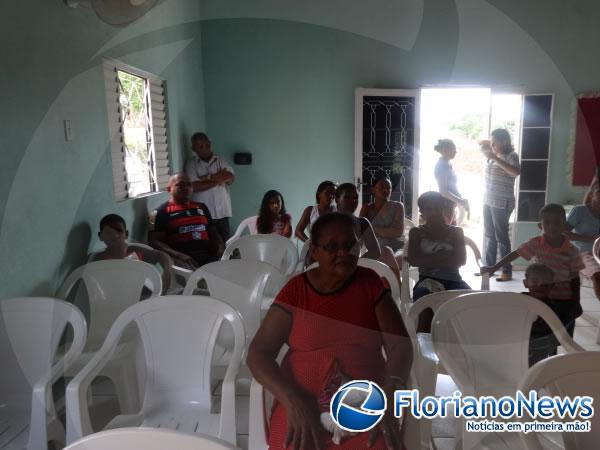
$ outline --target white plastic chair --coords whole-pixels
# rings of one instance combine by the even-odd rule
[[[365,258],[359,258],[357,264],[362,267],[368,268],[376,272],[380,277],[385,279],[389,285],[392,297],[397,305],[399,305],[400,299],[400,286],[396,277],[396,276],[389,266],[379,261],[371,259]]]
[[[428,308],[432,310],[435,314],[441,305],[462,295],[475,292],[471,290],[455,290],[451,291],[442,291],[429,294],[422,297],[412,305],[408,311],[408,315],[406,327],[410,337],[413,348],[413,356],[412,375],[414,387],[419,389],[422,398],[435,394],[437,376],[447,374],[445,368],[439,363],[439,359],[433,347],[432,334],[423,332],[417,332],[417,328],[420,314]],[[418,422],[422,448],[429,448],[431,437],[431,420],[422,419]]]
[[[78,268],[67,277],[56,295],[65,301],[80,279],[86,288],[89,306],[88,336],[83,354],[67,373],[68,376],[75,376],[101,346],[117,317],[130,306],[138,302],[144,288],[150,287],[152,296],[160,295],[162,288],[161,276],[153,266],[143,262],[123,259],[125,260],[107,260],[92,262]],[[133,412],[139,405],[137,375],[133,358],[134,346],[132,342],[123,342],[112,356],[112,361],[103,368],[99,375],[106,376],[113,381],[122,412]]]
[[[574,398],[575,396],[584,395],[593,397],[595,404],[600,395],[600,351],[587,351],[585,352],[558,355],[541,361],[530,368],[523,378],[518,387],[526,395],[533,390],[538,391],[543,390],[543,395],[566,397]],[[566,448],[570,450],[585,450],[597,448],[600,437],[600,415],[596,413],[590,418],[591,424],[590,432],[574,433],[561,433]],[[520,433],[521,442],[527,450],[543,450],[548,448],[539,441],[544,438],[535,432],[526,433]],[[526,422],[531,420],[527,415],[520,420]],[[554,418],[553,420],[559,421],[562,419]],[[562,420],[570,420],[568,417]]]
[[[244,260],[228,260],[206,264],[192,273],[182,295],[193,295],[199,281],[204,280],[208,289],[208,295],[228,304],[241,314],[244,324],[246,343],[249,344],[259,327],[261,318],[261,310],[264,306],[265,292],[271,285],[272,292],[279,292],[285,281],[283,275],[274,267],[269,264],[258,261]],[[221,367],[226,365],[230,357],[230,351],[233,341],[233,336],[228,328],[223,328],[219,334],[217,341],[218,347],[229,350],[227,352],[221,351],[214,364]]]
[[[189,434],[166,429],[142,428],[123,428],[95,433],[81,439],[68,446],[63,450],[163,450],[167,449],[178,450],[234,450],[238,448],[220,439],[198,433],[194,434]]]
[[[238,250],[242,260],[256,260],[268,263],[279,269],[284,275],[289,276],[293,274],[298,263],[298,255],[297,250],[291,239],[275,234],[260,234],[258,235],[249,235],[238,238],[228,244],[222,256],[221,260],[229,260],[235,250]]]
[[[311,241],[312,240],[308,239],[302,243],[302,246],[300,251],[297,265],[296,269],[296,273],[300,273],[304,271],[307,257],[310,247]]]
[[[237,228],[235,232],[226,242],[227,246],[235,240],[240,237],[241,237],[245,229],[247,228],[250,235],[254,235],[258,234],[257,226],[257,222],[258,216],[251,216],[241,221]]]
[[[81,312],[71,304],[54,298],[31,297],[32,298],[15,298],[0,301],[0,359],[1,363],[0,376],[0,448],[26,448],[30,450],[47,450],[47,441],[56,441],[64,443],[65,433],[62,424],[57,418],[52,393],[52,385],[62,376],[65,369],[80,355],[85,343],[86,327],[85,320]],[[72,340],[68,351],[57,360],[57,351],[64,332],[69,324],[73,329]]]
[[[144,301],[130,307],[116,320],[101,348],[67,387],[66,401],[67,407],[67,442],[71,443],[92,432],[87,404],[86,392],[92,381],[109,359],[126,327],[131,324],[137,325],[143,346],[146,378],[142,407],[138,413],[118,416],[112,419],[105,429],[139,426],[176,429],[183,432],[210,434],[231,443],[236,443],[235,381],[245,345],[245,333],[241,317],[235,310],[225,303],[207,296],[200,301],[195,296],[165,296]],[[218,331],[225,320],[233,328],[234,342],[229,363],[222,383],[220,413],[212,413],[211,386],[211,362]]]
[[[567,352],[584,351],[567,333],[559,319],[548,306],[534,298],[523,294],[504,292],[466,293],[441,305],[434,317],[432,328],[433,345],[441,363],[447,370],[463,395],[500,397],[506,395],[513,396],[521,380],[529,367],[529,342],[532,323],[540,316],[548,325],[560,343]],[[463,426],[462,444],[465,449],[480,448],[482,439],[487,438],[484,433],[470,433],[465,431]],[[491,437],[503,441],[509,445],[515,439],[514,432]]]

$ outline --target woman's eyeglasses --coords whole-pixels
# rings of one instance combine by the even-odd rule
[[[336,254],[341,250],[345,253],[358,253],[359,247],[359,243],[355,238],[354,240],[346,241],[340,244],[336,242],[330,242],[326,244],[322,245],[315,245],[321,248],[326,252],[330,254]]]

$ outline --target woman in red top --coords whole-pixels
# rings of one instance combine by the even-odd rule
[[[276,399],[271,418],[269,445],[270,450],[289,448],[306,450],[311,449],[402,449],[401,433],[392,407],[372,432],[346,436],[340,445],[335,445],[330,434],[322,427],[319,414],[328,412],[331,395],[346,381],[357,379],[371,380],[383,386],[388,396],[388,404],[392,404],[393,390],[403,385],[409,374],[412,358],[410,342],[397,307],[376,273],[366,268],[357,267],[358,243],[351,215],[331,213],[319,218],[312,227],[311,256],[319,264],[317,268],[295,277],[280,292],[249,347],[248,365],[257,381],[274,394]],[[280,368],[275,360],[284,342],[290,346]],[[382,357],[382,345],[387,356],[387,362]]]
[[[286,212],[284,199],[280,192],[275,190],[269,190],[264,194],[257,220],[257,230],[259,234],[268,234],[275,233],[285,237],[291,237],[292,230],[291,223],[291,216]]]

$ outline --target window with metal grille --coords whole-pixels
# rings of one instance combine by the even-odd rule
[[[166,188],[170,171],[169,167],[166,106],[164,81],[155,76],[123,64],[108,60],[104,65],[107,104],[115,199],[119,201],[161,191]]]

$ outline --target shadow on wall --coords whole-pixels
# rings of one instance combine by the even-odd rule
[[[144,243],[148,243],[148,230],[149,216],[152,211],[148,211],[148,201],[146,196],[133,202],[133,221],[128,225],[129,233],[129,241],[131,242],[136,241]]]
[[[71,271],[87,262],[88,249],[90,245],[92,232],[89,223],[85,222],[78,222],[70,231],[67,237],[63,257],[56,270],[54,279],[41,282],[34,287],[32,289],[28,295],[35,296],[46,296],[57,291],[58,288],[64,279]]]

